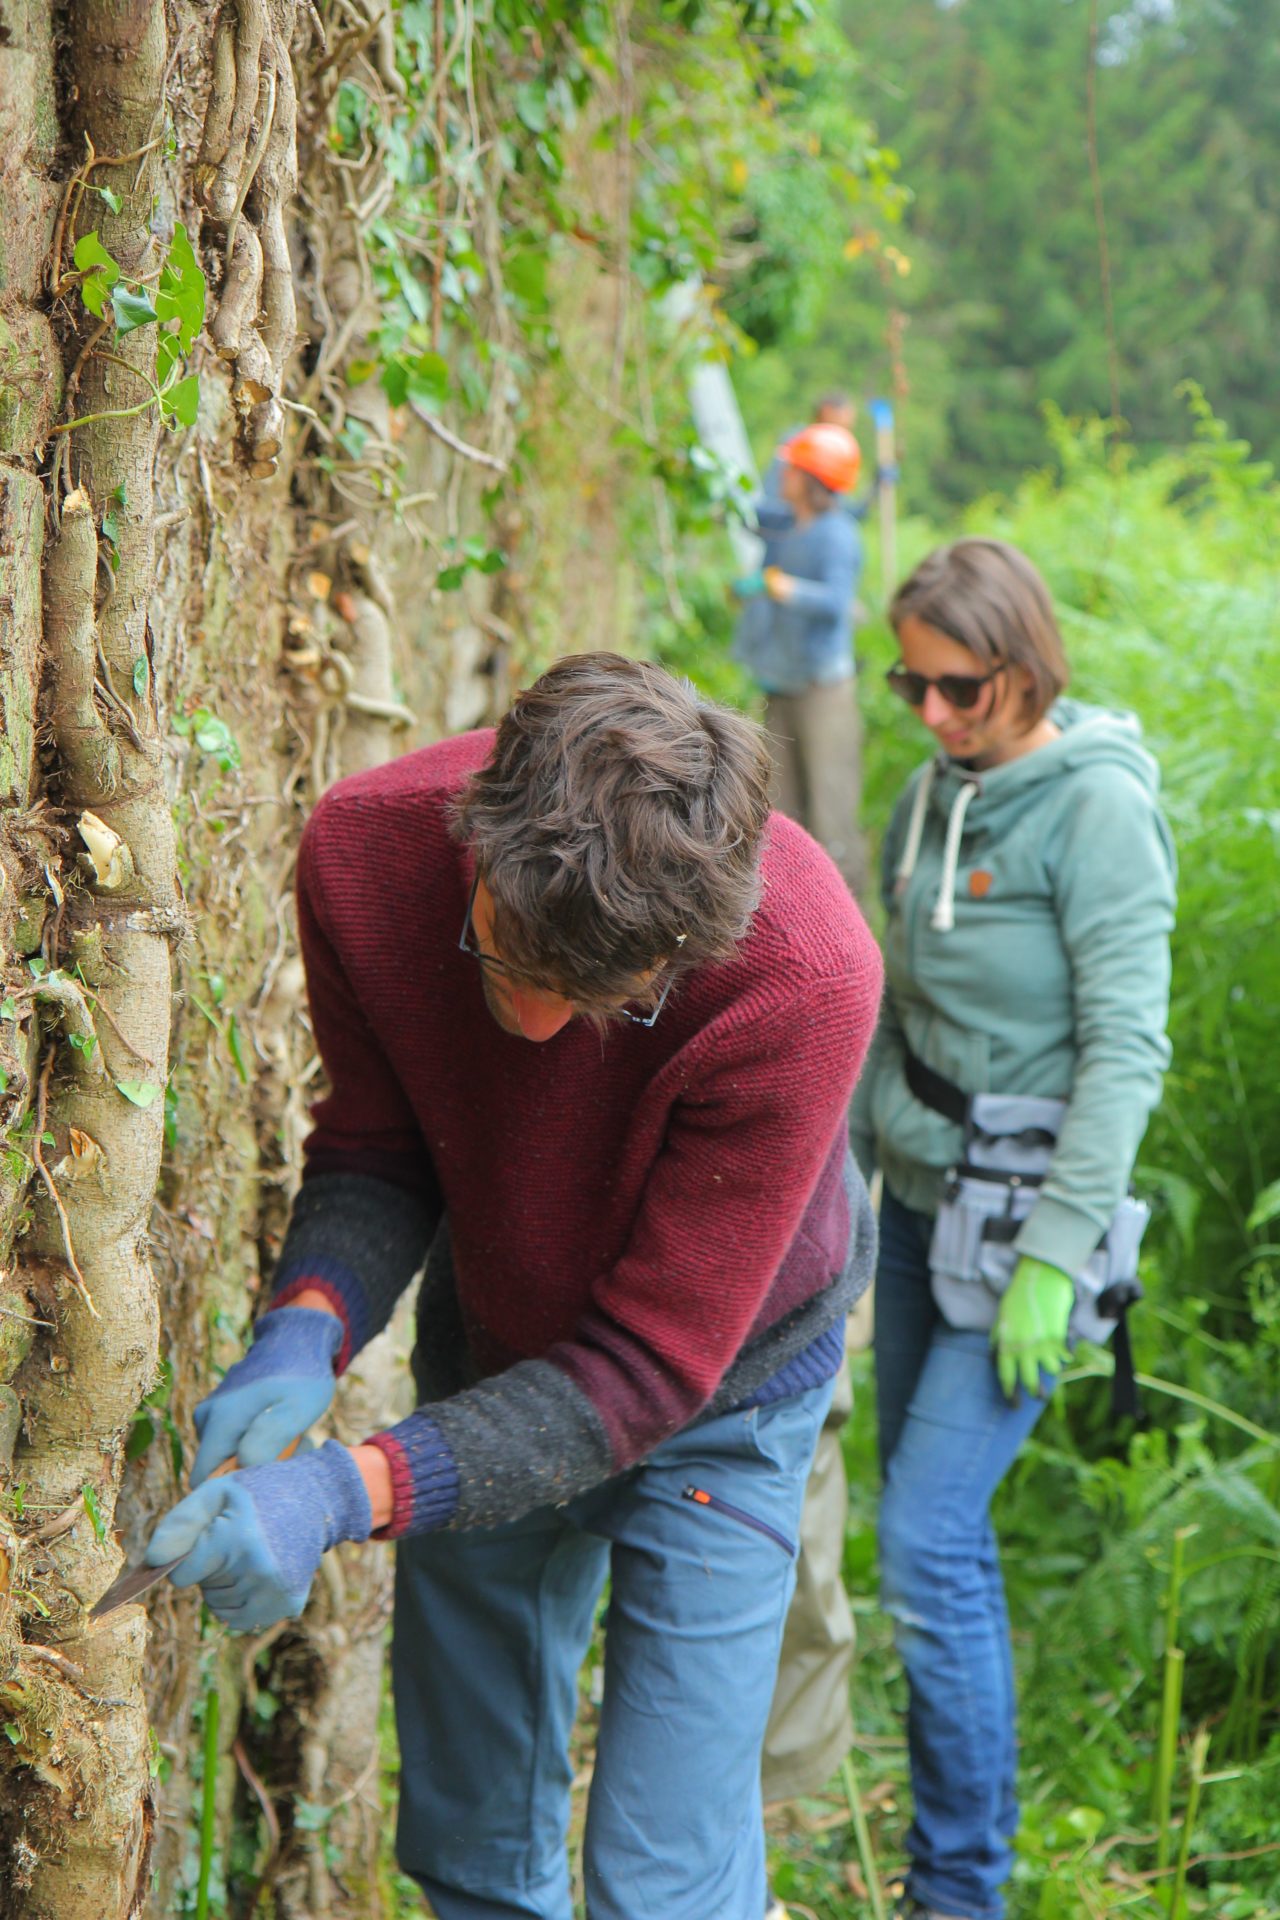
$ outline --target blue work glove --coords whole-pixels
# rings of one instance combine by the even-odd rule
[[[334,1440],[311,1453],[223,1475],[188,1495],[160,1521],[145,1552],[146,1563],[156,1567],[183,1556],[170,1577],[178,1588],[199,1584],[206,1602],[218,1618],[237,1631],[258,1631],[301,1613],[323,1553],[343,1540],[366,1541],[374,1525],[371,1504],[352,1452]]]
[[[304,1307],[286,1307],[270,1310],[257,1322],[250,1351],[230,1368],[220,1383],[194,1410],[194,1422],[200,1443],[191,1474],[192,1487],[199,1487],[219,1465],[236,1454],[242,1467],[255,1467],[275,1459],[326,1411],[332,1400],[336,1386],[335,1366],[344,1336],[344,1324],[335,1314]]]
[[[1062,1371],[1068,1357],[1067,1332],[1075,1297],[1074,1281],[1063,1270],[1028,1256],[1020,1257],[1008,1289],[1002,1296],[991,1336],[1001,1388],[1008,1399],[1014,1400],[1019,1383],[1030,1396],[1041,1395],[1041,1371],[1052,1376]]]
[[[753,572],[735,579],[731,583],[731,591],[737,599],[745,599],[758,596],[765,591],[764,573],[758,569]]]

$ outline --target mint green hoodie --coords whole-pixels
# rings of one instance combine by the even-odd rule
[[[912,777],[892,817],[884,849],[886,991],[880,1025],[853,1104],[853,1146],[865,1173],[878,1162],[890,1191],[909,1208],[936,1212],[942,1173],[961,1156],[961,1129],[918,1101],[905,1084],[902,1045],[969,1093],[987,1091],[1067,1098],[1069,1105],[1048,1176],[1017,1241],[1019,1251],[1075,1273],[1087,1261],[1122,1196],[1170,1054],[1165,1036],[1176,872],[1171,838],[1157,806],[1158,768],[1142,746],[1136,718],[1063,699],[1051,711],[1062,736],[1029,754],[978,774],[941,754]]]

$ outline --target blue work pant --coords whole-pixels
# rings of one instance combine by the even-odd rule
[[[760,1920],[766,1891],[759,1759],[789,1601],[806,1479],[833,1386],[829,1383],[772,1405],[710,1418],[659,1445],[641,1464],[582,1497],[490,1530],[428,1534],[399,1544],[392,1667],[402,1768],[397,1845],[401,1866],[421,1884],[440,1920],[572,1920],[566,1843],[572,1778],[569,1744],[577,1701],[577,1678],[606,1576],[610,1579],[602,1705],[583,1847],[588,1920]]]
[[[986,1332],[953,1330],[939,1315],[930,1290],[927,1255],[933,1220],[901,1205],[886,1190],[881,1203],[875,1344],[880,1450],[884,1485],[880,1521],[881,1594],[909,1682],[908,1743],[915,1812],[907,1843],[912,1862],[908,1889],[924,1906],[969,1920],[1000,1920],[1017,1822],[1015,1696],[1007,1612],[990,1504],[996,1489],[1043,1410],[1046,1400],[1023,1395],[1011,1406],[1001,1391]]]

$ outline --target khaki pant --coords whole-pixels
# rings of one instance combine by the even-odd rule
[[[796,1588],[786,1623],[777,1680],[762,1756],[762,1790],[765,1803],[816,1793],[828,1782],[850,1750],[853,1734],[849,1697],[855,1642],[854,1622],[841,1575],[847,1511],[847,1483],[839,1435],[853,1408],[852,1388],[846,1366],[837,1378],[835,1396],[820,1436],[809,1478],[802,1517]]]
[[[866,898],[868,874],[865,848],[858,824],[861,789],[861,722],[853,678],[828,685],[811,685],[799,694],[767,694],[765,721],[775,762],[774,806],[805,827],[831,856],[855,897]]]

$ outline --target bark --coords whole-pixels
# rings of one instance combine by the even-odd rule
[[[44,575],[54,792],[67,828],[91,808],[114,856],[79,873],[65,864],[43,940],[48,965],[84,979],[89,994],[47,996],[41,1013],[33,1218],[21,1245],[22,1272],[47,1324],[18,1377],[26,1417],[12,1472],[26,1487],[21,1563],[37,1606],[18,1605],[26,1640],[9,1696],[29,1774],[22,1825],[27,1914],[77,1920],[138,1913],[146,1894],[153,1814],[143,1677],[145,1621],[136,1609],[89,1633],[85,1613],[121,1566],[109,1529],[120,1477],[122,1439],[156,1371],[158,1309],[146,1235],[160,1161],[170,1002],[169,940],[180,926],[173,837],[154,708],[135,688],[135,663],[148,658],[147,605],[153,578],[152,474],[157,428],[154,412],[78,427],[67,459],[71,490],[55,498]],[[147,216],[160,183],[159,146],[166,40],[163,10],[136,4],[79,5],[70,12],[74,134],[99,153],[141,156],[101,172],[119,197],[119,213],[102,208],[102,240],[131,275],[150,273],[156,252]],[[155,343],[130,335],[112,364],[92,353],[83,361],[76,400],[88,416],[134,404]],[[100,567],[95,522],[112,497],[120,502],[114,575]],[[63,1044],[88,1016],[97,1030],[93,1054]]]
[[[17,1018],[0,1018],[1,1124],[27,1147],[0,1155],[0,1711],[21,1737],[0,1742],[0,1920],[171,1920],[190,1891],[199,1707],[213,1678],[222,1696],[218,1845],[226,1861],[233,1820],[259,1838],[260,1911],[364,1920],[378,1912],[378,1719],[391,1555],[376,1549],[330,1555],[306,1619],[264,1646],[202,1637],[198,1602],[167,1587],[91,1635],[83,1614],[183,1488],[193,1406],[236,1353],[279,1246],[318,1080],[292,920],[293,858],[305,813],[331,779],[497,714],[527,651],[519,570],[442,595],[434,584],[441,548],[492,531],[480,494],[494,477],[425,424],[393,413],[377,381],[345,382],[380,321],[362,261],[362,219],[384,186],[381,158],[338,169],[328,142],[325,104],[346,72],[397,87],[388,4],[364,0],[371,40],[346,6],[269,0],[8,0],[0,65],[0,704],[0,954]],[[153,409],[49,436],[53,425],[138,404],[155,334],[94,335],[70,267],[75,238],[93,226],[131,275],[153,278],[175,218],[183,218],[210,280],[198,426],[162,434]],[[347,1440],[386,1422],[410,1393],[404,1322],[354,1369],[333,1418]],[[371,471],[395,465],[404,511],[317,464],[348,417],[368,430]],[[240,766],[224,765],[171,723],[200,708],[216,715],[238,742]],[[576,456],[564,481],[569,513],[504,506],[504,544],[574,521]],[[515,432],[499,387],[488,420],[458,435],[509,459]],[[497,248],[496,160],[475,191],[476,245]],[[546,649],[600,642],[597,588]],[[520,350],[502,303],[472,316],[502,354]],[[173,1383],[165,1409],[139,1409],[161,1354]],[[548,448],[564,446],[562,395],[547,396]],[[118,1092],[118,1083],[166,1088],[144,1108]],[[319,1832],[293,1818],[299,1799],[325,1817]],[[123,1440],[155,1434],[126,1464]],[[575,564],[557,531],[555,570]],[[308,352],[293,352],[297,306]]]

